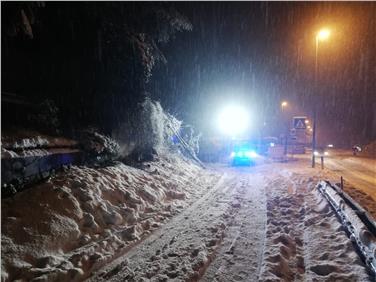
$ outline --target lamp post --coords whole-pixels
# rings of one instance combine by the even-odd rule
[[[288,105],[288,102],[286,101],[282,101],[281,104],[282,119],[285,124],[284,123],[285,128],[285,132],[284,145],[284,155],[287,155],[287,146],[288,130],[288,120],[285,121],[285,117],[284,110]]]
[[[318,95],[318,58],[319,46],[319,42],[327,40],[330,36],[330,30],[325,28],[319,31],[316,35],[315,42],[315,76],[314,81],[315,95]],[[316,167],[315,166],[315,155],[314,153],[316,149],[316,139],[317,117],[317,104],[315,100],[314,103],[313,121],[312,136],[312,168]]]

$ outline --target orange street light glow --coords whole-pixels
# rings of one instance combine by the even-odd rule
[[[322,29],[318,32],[316,36],[317,40],[323,41],[328,39],[331,33],[329,29],[323,28],[325,29]]]

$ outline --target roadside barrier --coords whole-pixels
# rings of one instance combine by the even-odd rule
[[[345,229],[349,237],[357,249],[358,253],[374,276],[376,276],[376,224],[374,219],[356,202],[345,192],[341,188],[336,185],[332,184],[328,181],[320,181],[316,186],[319,191],[328,201],[335,212],[339,220]]]

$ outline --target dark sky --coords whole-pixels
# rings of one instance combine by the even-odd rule
[[[363,144],[376,139],[376,2],[136,2],[105,2],[48,2],[41,8],[36,9],[33,40],[24,36],[9,36],[2,31],[2,89],[22,95],[48,96],[62,106],[65,114],[64,120],[72,119],[67,125],[76,125],[77,121],[91,122],[95,119],[105,120],[103,127],[112,132],[110,126],[121,120],[112,113],[126,112],[123,106],[133,107],[134,100],[140,99],[144,86],[142,70],[137,64],[137,55],[125,39],[123,25],[136,34],[145,32],[152,36],[162,32],[157,27],[166,25],[159,22],[155,24],[147,10],[157,11],[151,7],[160,5],[168,9],[170,4],[190,20],[193,27],[192,31],[179,32],[167,43],[156,42],[167,59],[167,64],[160,63],[154,67],[151,81],[147,86],[151,96],[160,101],[167,110],[185,122],[192,124],[206,135],[214,134],[216,113],[225,105],[236,102],[248,108],[252,117],[252,134],[257,135],[262,129],[264,134],[278,136],[281,132],[282,119],[279,102],[286,100],[290,103],[284,116],[305,115],[311,117],[314,105],[318,107],[319,116],[318,131],[319,143],[334,143],[340,145]],[[315,59],[315,33],[322,27],[330,27],[332,34],[328,41],[320,43],[318,57],[318,81],[316,90],[314,81]],[[9,8],[26,4],[2,2],[2,22],[12,19]]]
[[[163,50],[168,60],[167,65],[156,69],[150,89],[157,97],[161,97],[162,103],[181,118],[194,124],[205,132],[214,125],[212,121],[218,108],[234,100],[248,106],[252,113],[255,131],[258,126],[266,122],[270,134],[277,134],[280,123],[279,104],[282,99],[290,102],[289,115],[311,115],[314,102],[319,106],[319,143],[332,142],[339,144],[363,143],[367,140],[376,138],[375,94],[376,66],[376,15],[375,3],[369,2],[358,3],[310,2],[184,2],[175,4],[178,10],[188,17],[193,25],[193,31],[180,34]],[[330,39],[319,46],[319,75],[317,92],[314,88],[315,32],[322,27],[329,27],[332,32]],[[168,100],[162,99],[165,91],[170,92]]]

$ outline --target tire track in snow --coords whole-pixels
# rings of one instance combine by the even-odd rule
[[[158,230],[138,246],[132,249],[125,255],[96,274],[91,281],[198,281],[202,276],[202,281],[371,281],[367,272],[326,201],[313,188],[316,182],[306,174],[300,175],[290,171],[270,167],[264,170],[257,169],[241,173],[231,173],[223,178],[223,182],[212,189],[202,198]],[[265,223],[265,213],[267,219],[266,228],[262,223],[251,225],[264,217]],[[265,190],[265,203],[260,205],[263,194]]]
[[[90,281],[165,281],[169,280],[182,281],[197,281],[213,258],[216,250],[222,239],[226,220],[238,207],[236,200],[237,191],[241,190],[243,182],[238,180],[234,175],[226,175],[222,177],[222,181],[195,203],[158,230],[139,245],[95,274]]]
[[[233,216],[229,222],[228,227],[225,231],[224,239],[219,249],[213,262],[208,268],[201,281],[257,281],[257,270],[262,252],[263,239],[265,232],[265,200],[264,181],[262,175],[258,174],[248,174],[240,192],[238,196],[239,200],[239,209]]]

